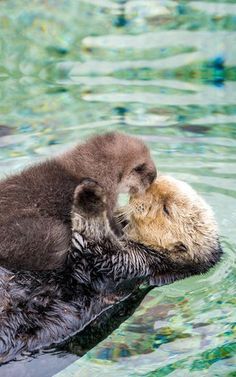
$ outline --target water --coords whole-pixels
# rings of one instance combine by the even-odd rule
[[[0,4],[0,171],[2,176],[68,147],[76,141],[106,130],[120,130],[142,137],[150,147],[158,169],[190,183],[208,200],[215,210],[225,254],[222,263],[205,276],[193,278],[151,291],[133,315],[106,339],[57,376],[120,376],[170,377],[236,376],[235,355],[235,303],[235,279],[236,165],[236,43],[236,2],[134,0],[127,1],[97,0],[47,0],[20,1],[2,0]],[[74,355],[49,355],[8,365],[0,375],[44,376],[54,374],[76,359]]]

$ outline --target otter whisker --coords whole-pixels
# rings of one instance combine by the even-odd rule
[[[121,224],[129,220],[127,219],[129,218],[120,218],[115,220],[117,221],[116,222],[117,224]]]
[[[118,211],[115,213],[115,217],[117,218],[122,217],[127,217],[133,213],[133,208],[130,206],[128,205],[124,207],[120,207]]]

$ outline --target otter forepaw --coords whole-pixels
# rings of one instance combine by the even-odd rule
[[[95,217],[99,216],[106,211],[107,207],[106,195],[103,188],[95,181],[87,178],[82,181],[75,189],[74,196],[73,211],[78,213],[84,216]]]

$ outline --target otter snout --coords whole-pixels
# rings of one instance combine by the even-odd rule
[[[154,170],[151,172],[147,174],[147,178],[149,185],[151,185],[157,177],[157,171],[155,167]]]
[[[157,177],[157,170],[155,165],[153,163],[150,167],[149,165],[143,175],[142,180],[143,185],[145,190],[154,182]]]

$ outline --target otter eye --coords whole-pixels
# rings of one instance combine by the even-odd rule
[[[166,205],[164,203],[163,208],[164,213],[168,215],[169,217],[170,214],[168,209]]]
[[[120,183],[122,179],[123,174],[121,173],[119,173],[118,178],[118,182]]]
[[[146,164],[144,163],[142,164],[141,164],[135,167],[133,170],[134,171],[138,173],[140,173],[144,172],[146,168]]]

